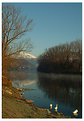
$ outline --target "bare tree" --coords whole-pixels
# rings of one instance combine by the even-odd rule
[[[22,51],[26,51],[28,52],[32,50],[32,44],[31,44],[29,39],[23,38],[23,35],[31,30],[32,30],[32,19],[27,19],[27,17],[22,16],[21,13],[21,9],[16,8],[12,5],[7,4],[3,4],[2,7],[2,69],[4,72],[4,69],[8,69],[5,67],[8,67],[8,61],[10,64],[10,57],[15,54],[16,54]]]
[[[64,72],[68,73],[67,72],[71,73],[69,72],[73,73],[71,72],[76,73],[76,72],[78,73],[82,72],[82,42],[81,40],[77,40],[70,43],[67,43],[60,45],[47,49],[46,50],[43,54],[39,56],[38,61],[39,63],[38,70],[46,72],[63,72],[66,73]]]

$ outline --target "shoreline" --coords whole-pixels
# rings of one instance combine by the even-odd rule
[[[51,112],[49,109],[43,109],[38,107],[33,104],[32,103],[32,99],[29,103],[25,98],[22,97],[21,93],[18,92],[20,91],[20,92],[22,91],[18,89],[14,87],[10,86],[3,85],[2,88],[2,118],[72,118],[69,116],[65,116],[61,113],[56,113],[56,114]]]

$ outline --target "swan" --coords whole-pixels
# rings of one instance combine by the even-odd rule
[[[54,108],[57,113],[58,106],[57,103],[55,108]]]
[[[74,115],[78,115],[78,109],[76,109],[73,113]]]
[[[50,104],[50,109],[52,109],[52,104]]]

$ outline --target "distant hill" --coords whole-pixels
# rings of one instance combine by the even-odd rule
[[[10,70],[23,71],[36,70],[37,66],[38,66],[37,59],[35,56],[22,52],[21,52],[17,55],[12,56],[11,61]]]
[[[36,59],[36,57],[30,54],[24,53],[25,52],[20,52],[17,56],[16,54],[17,58],[18,58],[31,59]]]

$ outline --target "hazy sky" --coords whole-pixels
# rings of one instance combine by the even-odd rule
[[[26,35],[26,37],[31,38],[31,40],[33,44],[34,47],[31,53],[30,54],[37,56],[44,52],[46,48],[47,48],[64,43],[73,41],[77,39],[82,39],[82,4],[80,3],[16,3],[13,4],[17,7],[20,7],[22,10],[22,14],[28,16],[28,17],[33,19],[33,30]]]

